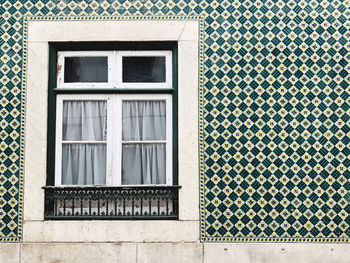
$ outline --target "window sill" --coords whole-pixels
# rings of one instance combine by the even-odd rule
[[[178,191],[181,186],[173,186],[66,186],[57,187],[53,186],[46,186],[42,187],[45,192],[45,220],[178,220]]]

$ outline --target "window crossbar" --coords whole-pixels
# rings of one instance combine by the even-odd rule
[[[122,141],[122,144],[166,144],[166,141]]]
[[[106,141],[62,141],[62,144],[105,144],[108,142]]]

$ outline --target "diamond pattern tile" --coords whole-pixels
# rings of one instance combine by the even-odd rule
[[[180,0],[103,0],[38,0],[7,0],[0,3],[0,192],[0,239],[4,241],[20,241],[22,236],[23,146],[25,101],[25,59],[22,47],[25,40],[24,16],[47,17],[54,19],[71,19],[67,17],[106,16],[131,16],[144,19],[156,16],[160,19],[184,19],[188,16],[202,16],[204,32],[200,45],[203,53],[200,78],[203,84],[200,88],[201,116],[200,138],[201,146],[201,237],[203,241],[349,241],[349,218],[350,117],[350,1],[302,0]]]

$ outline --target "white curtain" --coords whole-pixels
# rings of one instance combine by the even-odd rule
[[[106,182],[106,144],[64,144],[62,148],[62,185],[104,185]]]
[[[166,105],[165,101],[123,101],[122,107],[123,117],[122,123],[123,127],[122,137],[123,135],[123,141],[134,141],[157,140],[166,140]]]
[[[123,153],[122,164],[122,184],[125,185],[152,184],[166,184],[165,168],[166,169],[165,165],[166,155],[165,144],[125,144],[122,149]]]
[[[106,127],[107,123],[106,114],[106,101],[88,101],[90,100],[72,101],[67,100],[63,102],[63,124],[62,135],[63,141],[106,141]]]
[[[106,141],[106,135],[107,119],[106,112],[106,101],[63,101],[63,116],[62,141],[81,141],[82,143],[66,143],[62,144],[62,185],[98,185],[106,183],[106,144],[98,141]],[[84,141],[88,141],[91,143],[83,143]]]
[[[129,143],[133,141],[162,141],[166,140],[166,105],[165,101],[158,101],[150,100],[148,101],[123,101],[122,108],[122,113],[123,117],[122,122],[123,127],[122,132],[123,141],[127,141],[123,144],[122,151],[122,185],[145,184],[166,184],[166,143]]]

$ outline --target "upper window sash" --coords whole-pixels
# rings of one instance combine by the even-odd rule
[[[113,69],[114,65],[114,51],[63,51],[58,53],[57,78],[57,88],[79,89],[98,88],[109,88],[113,87],[114,79]],[[67,59],[71,58],[75,59],[80,58],[107,58],[107,81],[95,82],[68,82],[65,78],[65,73],[67,73],[67,64],[66,66]]]
[[[91,89],[95,88],[102,89],[121,89],[125,90],[140,89],[172,89],[172,51],[62,51],[58,53],[57,78],[57,89]],[[68,62],[79,66],[79,63],[87,63],[89,58],[94,59],[101,58],[107,58],[107,64],[106,71],[107,77],[106,81],[90,82],[92,81],[80,82],[75,82],[71,79],[67,79]],[[132,80],[135,74],[137,78],[137,72],[142,77],[134,82]],[[96,66],[97,62],[91,61],[91,67]],[[143,62],[146,66],[142,67]],[[134,70],[136,72],[129,72]],[[145,73],[141,71],[146,70]],[[147,76],[148,73],[152,75]]]
[[[115,73],[116,87],[123,89],[172,89],[172,51],[116,51],[116,68]],[[146,82],[148,81],[133,82],[129,81],[125,81],[126,73],[125,71],[126,67],[126,63],[128,58],[140,59],[144,58],[149,59],[165,60],[164,63],[159,63],[159,69],[162,70],[161,68],[164,66],[164,78],[156,82],[154,81]]]

